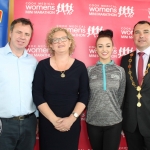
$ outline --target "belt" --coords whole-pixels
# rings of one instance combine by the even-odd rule
[[[31,113],[31,114],[20,116],[14,117],[9,119],[21,120],[25,120],[24,119],[28,118],[34,114],[35,113]]]
[[[31,114],[19,116],[10,118],[1,118],[0,116],[0,119],[12,119],[19,120],[23,120],[32,116],[34,113],[31,113]]]

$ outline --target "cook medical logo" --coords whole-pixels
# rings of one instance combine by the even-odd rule
[[[1,24],[3,13],[3,12],[4,11],[0,10],[0,22]]]
[[[71,15],[74,10],[73,9],[73,4],[71,3],[72,4],[66,3],[67,4],[62,3],[61,5],[60,2],[57,6],[56,14],[61,13],[59,12],[63,12],[65,16],[66,15]]]

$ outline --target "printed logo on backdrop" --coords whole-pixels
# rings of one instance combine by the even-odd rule
[[[103,28],[103,26],[91,26],[87,27],[84,25],[57,25],[57,27],[61,27],[66,29],[71,32],[71,34],[75,37],[87,37],[92,36],[97,37],[97,36],[100,30],[101,31]]]
[[[60,3],[57,5],[56,14],[63,13],[65,14],[63,15],[71,15],[72,14],[74,10],[73,9],[73,4],[71,3],[72,4],[66,3],[67,4],[63,3]]]
[[[122,130],[121,134],[124,139],[125,137],[125,135],[123,131]]]
[[[118,11],[118,17],[124,16],[130,18],[132,18],[134,15],[134,7],[132,6],[120,6],[119,10]]]
[[[132,39],[133,38],[132,34],[133,32],[132,28],[128,27],[121,27],[121,38],[126,39]]]
[[[87,30],[87,37],[91,36],[92,35],[95,37],[97,37],[98,33],[103,30],[103,26],[89,26]]]
[[[120,47],[119,51],[118,52],[118,58],[122,58],[121,57],[130,53],[133,52],[133,47]]]
[[[34,57],[39,58],[45,58],[50,57],[50,55],[48,51],[48,50],[45,45],[28,45],[27,52],[28,50],[28,53],[32,54]]]
[[[46,2],[26,2],[25,5],[25,14],[55,14],[55,4],[54,3]]]
[[[118,10],[117,8],[118,7],[114,5],[96,4],[89,4],[89,15],[98,16],[103,16],[107,17],[105,16],[112,17],[120,17],[122,16],[132,18],[134,14],[134,7],[130,6],[120,6]]]
[[[86,37],[86,29],[85,25],[57,25],[57,27],[65,28],[66,29],[75,37]]]
[[[81,121],[85,121],[86,119],[85,120],[86,114],[85,112],[82,112],[81,117]]]
[[[117,7],[113,5],[105,5],[93,4],[89,4],[89,15],[100,16],[108,16],[117,17]]]
[[[148,8],[148,17],[150,20],[150,8]]]
[[[0,22],[1,24],[3,13],[3,12],[4,11],[0,10]]]

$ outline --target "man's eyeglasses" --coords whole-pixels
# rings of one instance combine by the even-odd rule
[[[66,42],[69,38],[66,36],[64,36],[64,37],[52,39],[52,43],[56,44],[56,43],[60,42],[61,39],[61,42]]]

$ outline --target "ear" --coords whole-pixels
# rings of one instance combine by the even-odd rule
[[[52,44],[50,44],[51,49],[52,48]]]

